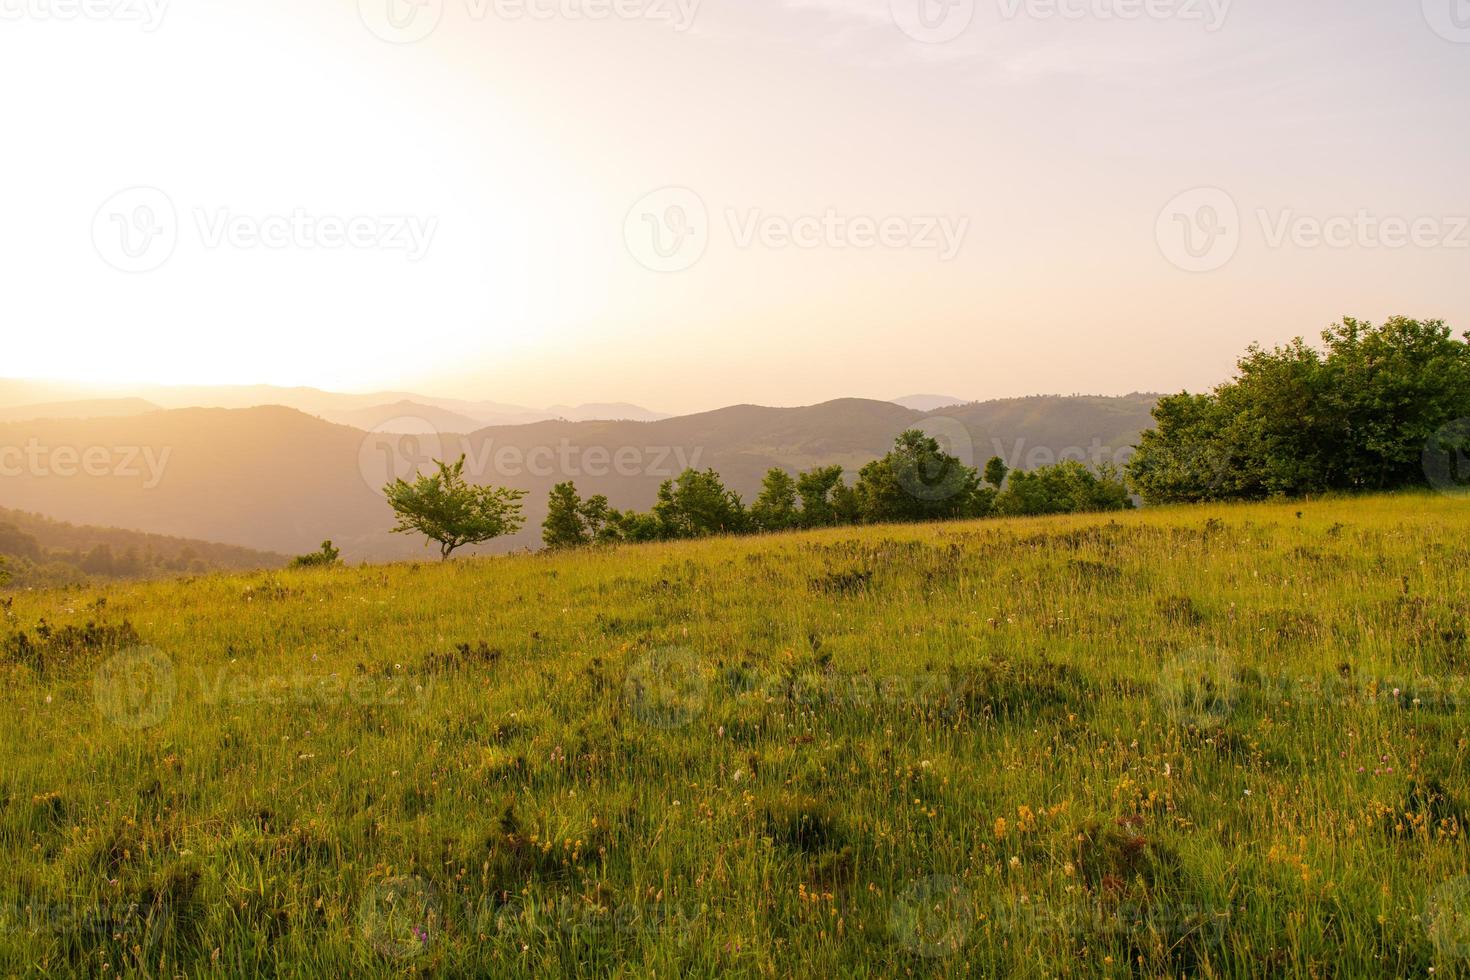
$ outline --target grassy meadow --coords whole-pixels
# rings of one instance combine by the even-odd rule
[[[479,560],[245,575],[12,594],[0,613],[0,976],[415,976],[1454,976],[1470,971],[1470,684],[1470,502],[1445,496],[1409,495],[1275,504],[1169,508],[1102,516],[865,528]]]

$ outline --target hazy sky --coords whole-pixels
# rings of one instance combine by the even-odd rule
[[[0,0],[0,216],[0,376],[406,388],[534,405],[623,399],[670,411],[934,391],[970,397],[1199,388],[1221,381],[1246,343],[1314,333],[1341,315],[1439,317],[1470,330],[1470,2],[1461,0],[408,0]]]

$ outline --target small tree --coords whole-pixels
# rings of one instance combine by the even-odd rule
[[[823,527],[844,522],[838,512],[840,502],[847,502],[846,486],[843,481],[843,468],[839,463],[801,473],[797,481],[797,490],[802,502],[800,525],[807,528]]]
[[[797,509],[798,492],[796,480],[782,468],[772,468],[765,476],[760,494],[750,509],[751,522],[756,530],[769,532],[785,530],[796,526],[799,516]]]
[[[592,540],[597,543],[610,543],[619,540],[622,515],[610,506],[608,499],[605,495],[598,494],[583,502],[579,509],[579,513]]]
[[[340,551],[333,544],[332,540],[327,540],[322,543],[320,550],[316,552],[296,557],[293,561],[291,567],[296,569],[331,567],[340,564]]]
[[[661,527],[660,537],[667,540],[701,537],[718,534],[739,534],[747,530],[748,516],[738,495],[725,487],[718,473],[711,469],[701,472],[688,468],[675,481],[666,481],[661,486],[652,512]]]
[[[548,514],[542,525],[543,533],[543,542],[548,549],[572,548],[588,544],[592,538],[582,513],[583,505],[573,482],[563,482],[553,487],[548,498]]]
[[[1010,471],[1004,460],[999,456],[994,456],[986,464],[984,471],[984,479],[986,483],[998,490],[1003,489],[1005,481]]]
[[[463,475],[465,456],[453,464],[436,460],[437,474],[419,477],[411,484],[399,478],[385,487],[385,493],[399,520],[393,533],[419,533],[440,545],[441,559],[446,560],[461,547],[482,543],[519,530],[525,524],[520,502],[526,491],[468,484]]]
[[[907,430],[896,438],[893,449],[883,458],[870,462],[861,469],[855,490],[864,521],[874,522],[936,520],[980,515],[979,477],[975,470],[944,451],[937,440],[919,430]],[[986,499],[982,510],[990,509]]]

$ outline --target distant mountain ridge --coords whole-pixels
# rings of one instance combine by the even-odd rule
[[[929,394],[916,394],[893,399],[893,403],[921,412],[930,412],[950,407],[971,403],[975,400],[952,396]]]
[[[21,421],[43,419],[72,419],[118,417],[144,414],[148,412],[161,410],[161,406],[140,398],[119,398],[115,399],[86,399],[74,401],[41,403],[0,408],[0,421]]]
[[[491,425],[525,424],[554,419],[581,421],[601,419],[652,421],[669,416],[627,403],[599,403],[538,409],[492,401],[433,397],[408,392],[338,393],[310,387],[244,386],[171,386],[149,385],[96,386],[73,383],[0,379],[0,419],[42,417],[37,415],[14,416],[11,407],[26,409],[54,402],[98,409],[91,414],[62,417],[109,417],[116,414],[138,414],[103,410],[108,403],[140,402],[156,408],[248,408],[281,405],[332,421],[366,428],[385,427],[385,431],[413,431],[412,424],[396,425],[394,419],[415,417],[392,414],[389,410],[408,404],[422,414],[450,413],[474,423],[460,431]],[[374,424],[362,424],[369,418],[380,420]]]
[[[974,466],[995,455],[1027,470],[1065,455],[1095,463],[1122,462],[1149,420],[1156,395],[1138,394],[1120,397],[1043,396],[966,404],[926,414],[885,401],[851,398],[791,409],[745,405],[653,421],[542,421],[477,428],[473,431],[369,432],[285,407],[174,409],[130,417],[0,423],[0,451],[32,442],[41,447],[94,447],[110,455],[111,470],[89,474],[72,465],[63,476],[34,466],[0,474],[0,504],[67,520],[201,539],[285,554],[305,553],[331,537],[351,560],[429,557],[420,541],[388,533],[394,520],[380,487],[433,458],[452,459],[464,453],[472,480],[527,490],[525,530],[492,546],[495,551],[538,546],[547,493],[554,484],[571,479],[584,495],[604,493],[615,508],[649,508],[661,483],[688,467],[717,470],[749,503],[769,468],[796,470],[837,463],[852,471],[884,453],[905,428],[923,427]]]

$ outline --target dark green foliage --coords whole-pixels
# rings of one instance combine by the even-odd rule
[[[590,543],[591,537],[586,523],[581,514],[582,504],[573,482],[563,482],[553,487],[548,500],[548,513],[543,523],[543,541],[547,548],[554,549],[580,546]]]
[[[764,477],[761,493],[751,508],[751,522],[755,530],[768,532],[788,530],[797,526],[800,516],[797,508],[798,498],[798,482],[784,470],[774,467]]]
[[[419,477],[412,485],[400,479],[384,488],[385,495],[399,518],[394,533],[418,533],[439,544],[442,558],[446,560],[459,548],[488,541],[519,530],[524,523],[520,502],[526,491],[468,484],[463,475],[465,456],[453,464],[436,461],[438,473]]]
[[[1435,447],[1434,441],[1470,414],[1470,346],[1454,337],[1442,321],[1396,317],[1379,326],[1349,318],[1323,332],[1320,352],[1300,339],[1269,351],[1253,345],[1238,364],[1238,377],[1205,395],[1182,394],[1161,400],[1154,413],[1156,428],[1144,433],[1127,472],[1132,487],[1151,502],[1181,502],[1264,498],[1275,494],[1302,495],[1332,491],[1373,491],[1425,485],[1435,452],[1463,460],[1466,440],[1452,439],[1455,445]]]
[[[38,623],[33,633],[15,632],[0,641],[0,662],[26,665],[45,677],[54,668],[67,666],[74,662],[138,646],[143,642],[132,624],[126,620],[119,625],[88,623],[83,627],[67,625],[57,629],[43,619]]]
[[[943,451],[937,440],[917,430],[909,430],[901,434],[887,455],[864,466],[855,490],[864,521],[874,523],[934,520],[984,516],[990,511],[994,492],[981,487],[978,474],[956,457]]]
[[[797,482],[797,491],[801,500],[800,526],[807,528],[824,527],[846,522],[839,519],[843,505],[852,508],[851,501],[846,499],[843,477],[843,468],[839,465],[815,468],[800,475]]]
[[[697,538],[717,534],[740,534],[748,528],[749,519],[738,494],[725,487],[718,473],[711,469],[703,472],[688,469],[674,481],[666,481],[661,487],[653,511],[660,524],[663,539]]]
[[[292,569],[333,567],[341,563],[340,550],[336,548],[331,540],[327,540],[322,543],[319,551],[296,557],[292,563]]]
[[[996,513],[1006,516],[1020,516],[1111,511],[1131,509],[1133,505],[1125,485],[1113,469],[1105,464],[1097,474],[1073,459],[1029,472],[1017,471],[1011,474],[1007,488],[996,498],[994,506]]]
[[[1010,471],[998,457],[986,464],[987,486],[974,469],[943,450],[937,440],[915,429],[902,432],[889,454],[864,466],[855,485],[847,484],[841,464],[814,468],[795,477],[776,467],[767,472],[757,501],[747,511],[738,494],[726,488],[717,472],[688,470],[661,486],[651,512],[613,511],[602,496],[582,503],[572,482],[558,484],[551,492],[542,536],[548,548],[557,549],[606,542],[647,542],[864,524],[932,521],[985,517],[997,512],[1011,516],[1117,510],[1133,507],[1122,480],[1106,465],[1096,473],[1073,461],[1029,472]],[[998,489],[1010,477],[1006,491]]]

